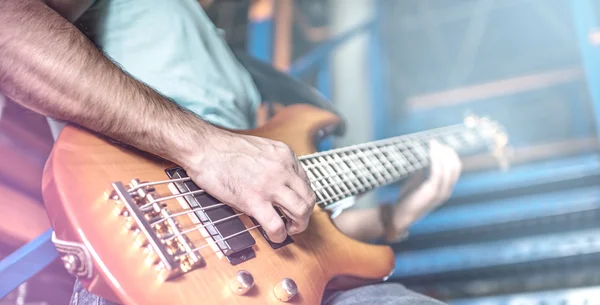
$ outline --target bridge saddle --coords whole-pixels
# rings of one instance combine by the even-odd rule
[[[170,213],[166,206],[157,195],[153,186],[146,186],[137,179],[133,179],[127,188],[122,182],[111,183],[113,188],[110,198],[115,204],[115,215],[125,218],[125,227],[136,237],[132,246],[140,248],[146,257],[145,261],[148,266],[153,266],[159,273],[159,279],[171,279],[204,265],[204,261],[198,252],[194,252],[195,247],[185,234],[182,234],[180,226],[174,217],[170,217]]]

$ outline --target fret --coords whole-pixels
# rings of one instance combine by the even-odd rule
[[[315,168],[314,170],[317,175],[318,180],[320,181],[322,186],[321,185],[322,191],[326,193],[328,198],[326,202],[334,202],[337,200],[333,197],[335,196],[335,192],[330,181],[328,181],[329,177],[329,175],[323,167],[321,163],[318,159],[313,159],[313,162],[315,162]]]
[[[359,183],[359,185],[365,186],[367,188],[371,187],[372,183],[364,174],[366,170],[365,166],[359,159],[355,154],[348,154],[348,152],[340,152],[344,155],[339,157],[346,162],[346,164],[350,169]]]
[[[316,175],[315,174],[316,180],[317,180],[321,182],[325,180],[341,174],[347,174],[344,172],[335,172],[333,175],[329,173],[331,172],[326,172],[325,170],[321,165],[321,163],[314,163],[316,164],[312,164],[305,166],[305,169],[309,169],[313,171],[315,171]],[[320,170],[320,171],[317,170],[321,169]]]
[[[412,148],[413,152],[413,156],[414,154],[421,163],[424,159],[427,159],[428,161],[429,155],[429,151],[424,148],[429,146],[427,145],[417,145]]]
[[[352,194],[352,193],[348,187],[347,184],[348,183],[346,179],[347,175],[336,163],[330,154],[328,154],[324,156],[325,159],[330,165],[334,171],[334,174],[337,173],[336,178],[337,176],[337,182],[338,188],[339,186],[341,190],[343,195],[348,196]]]
[[[330,186],[325,177],[324,179],[322,172],[323,172],[320,164],[317,160],[313,159],[311,161],[313,166],[312,169],[313,176],[315,177],[315,181],[318,185],[316,191],[320,192],[323,198],[323,202],[332,202],[334,201],[333,197],[332,199],[333,191]]]
[[[390,173],[391,177],[391,179],[394,179],[400,175],[400,173],[394,164],[394,160],[391,160],[389,151],[381,149],[386,147],[384,146],[380,148],[376,146],[372,148],[377,155],[378,153],[381,157],[379,161],[387,168]]]
[[[390,149],[394,145],[389,145],[385,146],[377,148],[383,156],[386,163],[392,168],[394,177],[400,176],[405,169],[404,167],[406,164],[407,160],[400,154],[399,150],[395,149]],[[398,156],[402,156],[401,160]]]
[[[311,182],[311,187],[315,190],[319,204],[326,205],[336,202],[348,196],[360,194],[379,186],[397,181],[406,177],[412,173],[428,166],[430,162],[428,145],[430,140],[435,139],[460,153],[466,149],[483,148],[487,146],[485,138],[490,137],[489,132],[485,133],[460,125],[449,127],[362,144],[334,150],[322,153],[316,153],[301,159]]]
[[[319,162],[324,165],[323,166],[323,167],[327,173],[327,177],[334,186],[338,186],[341,181],[342,183],[340,176],[342,173],[338,171],[335,170],[330,162],[326,159],[328,155],[325,155],[318,158]],[[339,187],[335,187],[338,192],[341,192],[341,188],[340,190]]]
[[[356,152],[357,157],[361,160],[361,155],[362,157],[362,163],[365,164],[366,169],[365,171],[372,179],[375,183],[376,184],[372,185],[376,187],[386,182],[385,181],[384,178],[376,171],[372,171],[367,168],[371,165],[371,168],[375,168],[375,165],[371,162],[370,158],[367,157],[362,150],[363,149],[357,149]]]
[[[394,178],[388,168],[384,165],[380,158],[373,150],[373,146],[368,146],[363,149],[363,153],[368,157],[372,165],[374,166],[370,169],[380,176],[382,180],[380,182],[381,186]]]
[[[352,179],[356,180],[353,171],[343,170],[339,168],[334,168],[337,173],[334,173],[330,171],[326,174],[323,174],[323,166],[321,166],[323,159],[319,164],[316,163],[310,164],[305,166],[306,169],[311,170],[310,180],[316,180],[312,183],[314,191],[325,191],[327,197],[321,196],[323,198],[322,202],[334,202],[340,200],[345,197],[350,195],[359,194],[359,191],[352,191],[346,186],[348,185],[352,186],[351,182],[352,178],[348,179],[340,177],[343,175],[347,176],[348,173],[353,174],[354,178]],[[344,190],[338,190],[335,194],[330,186],[330,185],[334,188],[338,185],[346,189]],[[337,181],[330,181],[334,177],[338,179]],[[319,182],[318,187],[315,187],[315,182]],[[357,181],[357,185],[362,185],[358,181]],[[361,186],[362,190],[361,192],[364,191],[364,187]],[[328,162],[332,161],[331,156]],[[317,162],[314,159],[313,162]]]
[[[359,185],[363,191],[373,188],[373,184],[369,180],[369,179],[364,176],[360,173],[364,168],[364,164],[360,169],[356,162],[354,161],[359,159],[356,155],[348,155],[348,152],[340,152],[344,155],[340,157],[351,170],[353,173]]]
[[[375,158],[372,159],[376,161],[375,166],[376,164],[376,166],[375,170],[382,176],[385,181],[384,182],[390,181],[394,179],[393,173],[385,166],[384,161],[381,159],[385,159],[384,155],[380,158],[374,150],[374,147],[376,150],[377,146],[373,146],[371,147],[367,147],[364,151]]]
[[[337,182],[335,178],[339,178],[335,171],[333,169],[321,155],[318,159],[322,167],[329,176],[330,177],[326,178],[326,182],[329,182],[329,187],[333,192],[334,197],[335,195],[335,201],[337,201],[342,198],[342,192],[338,185],[337,186]]]
[[[326,194],[323,194],[322,189],[321,191],[322,186],[320,182],[316,177],[313,171],[314,170],[314,166],[311,159],[304,159],[306,160],[301,160],[305,163],[309,163],[309,166],[305,166],[305,170],[309,179],[312,189],[314,190],[317,197],[317,201],[320,202],[324,202],[327,200],[325,197]]]
[[[405,166],[407,165],[408,161],[401,152],[395,145],[388,145],[390,146],[385,146],[390,155],[398,165],[398,171],[401,177],[407,174],[408,172]]]
[[[348,186],[349,190],[352,195],[358,194],[359,192],[358,188],[362,186],[358,180],[355,173],[354,173],[338,153],[333,153],[333,160],[338,166],[344,174],[344,178],[343,179],[348,181]]]
[[[401,174],[398,176],[403,176],[414,169],[416,167],[415,164],[420,164],[421,158],[421,153],[422,149],[419,150],[420,146],[410,147],[405,147],[405,150],[403,151],[395,145],[388,146],[388,151],[389,155],[393,158],[392,162],[398,163],[399,168],[398,171]],[[413,151],[414,148],[418,148],[416,154],[420,157],[416,157]],[[399,179],[396,176],[395,179]]]
[[[415,165],[418,161],[417,159],[412,152],[411,147],[407,145],[405,145],[404,149],[400,148],[401,153],[406,160],[408,161],[406,165],[405,164],[405,169],[409,172],[411,172],[415,170]]]

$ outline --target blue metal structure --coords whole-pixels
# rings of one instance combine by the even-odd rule
[[[469,295],[468,287],[487,286],[488,294],[498,290],[501,296],[461,298],[449,302],[454,305],[547,304],[594,304],[600,302],[599,288],[555,289],[561,284],[547,283],[549,291],[529,293],[506,294],[499,288],[502,276],[509,278],[509,282],[520,276],[517,270],[522,269],[535,282],[554,281],[543,276],[554,269],[566,285],[599,285],[596,279],[586,282],[576,275],[583,270],[595,270],[600,254],[597,242],[600,235],[598,217],[600,213],[600,153],[590,153],[518,166],[506,172],[496,170],[467,174],[461,178],[449,203],[412,226],[410,239],[402,245],[395,245],[400,251],[396,259],[396,269],[391,279],[399,281],[417,289],[453,299],[458,295]],[[590,35],[600,28],[596,14],[600,7],[591,0],[569,0],[585,82],[573,78],[558,85],[569,97],[569,114],[572,118],[571,138],[595,138],[599,135],[600,101],[600,46],[592,43]],[[447,125],[460,118],[466,106],[480,114],[491,103],[519,103],[519,97],[467,101],[458,105],[410,113],[411,120],[397,125],[389,121],[376,123],[394,127],[387,130],[413,132],[432,126],[421,122],[434,121],[439,125]],[[382,200],[393,200],[398,192],[395,188],[380,192]],[[516,146],[529,146],[529,140],[520,137],[516,129]],[[590,98],[575,93],[581,84],[586,85]],[[585,103],[591,104],[593,111],[592,122],[587,121]],[[522,289],[531,282],[524,281],[522,285],[510,289]],[[507,118],[515,114],[507,113]]]
[[[581,256],[587,254],[600,253],[600,228],[596,228],[572,232],[554,234],[543,236],[530,236],[498,241],[433,248],[421,250],[407,251],[396,255],[396,269],[393,276],[405,278],[412,276],[419,276],[444,273],[469,269],[485,268],[537,262],[552,259]]]
[[[484,226],[499,225],[511,222],[563,215],[580,212],[600,210],[600,187],[585,187],[575,190],[571,189],[532,195],[521,196],[517,198],[499,199],[485,201],[478,205],[451,205],[428,217],[423,219],[412,227],[410,235],[414,238],[424,235],[460,230],[473,229]]]
[[[50,229],[34,240],[25,245],[4,259],[0,261],[0,300],[22,283],[42,270],[54,261],[58,257],[58,253],[51,241],[52,232]]]
[[[272,18],[265,18],[267,19],[256,21],[250,21],[248,25],[248,30],[247,49],[250,54],[266,62],[271,62],[273,55],[273,42],[274,22]]]

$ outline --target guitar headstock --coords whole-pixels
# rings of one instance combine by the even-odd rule
[[[510,152],[508,144],[508,136],[504,127],[499,123],[486,117],[482,117],[472,114],[465,115],[464,122],[465,126],[476,131],[489,143],[492,154],[498,162],[501,169],[504,170],[508,169],[508,156]]]

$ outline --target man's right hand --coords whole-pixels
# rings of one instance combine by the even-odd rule
[[[288,233],[295,234],[305,230],[315,202],[315,196],[308,184],[306,175],[291,150],[285,144],[255,137],[238,135],[216,128],[168,99],[123,71],[100,51],[96,46],[65,18],[73,20],[91,4],[90,0],[14,0],[0,2],[0,91],[12,100],[43,115],[77,124],[116,140],[172,161],[184,167],[195,182],[213,196],[255,218],[262,225],[272,241],[279,242],[284,240],[286,232],[283,222],[272,206],[278,205],[289,219]],[[203,148],[199,149],[192,144],[200,142]]]
[[[200,153],[188,163],[183,166],[190,177],[204,190],[223,202],[255,218],[263,228],[273,242],[283,242],[288,234],[296,234],[305,231],[315,204],[316,196],[310,185],[306,174],[293,151],[283,143],[258,137],[234,134],[226,131],[222,131],[212,135]],[[277,205],[290,221],[286,230],[282,219],[273,207]]]

